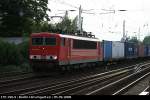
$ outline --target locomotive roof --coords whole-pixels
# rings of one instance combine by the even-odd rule
[[[82,40],[95,41],[101,41],[99,39],[95,38],[82,37],[80,36],[68,35],[59,34],[60,36],[61,37],[74,39]]]
[[[31,37],[32,36],[37,36],[43,34],[49,34],[56,35],[61,37],[75,39],[82,40],[95,41],[101,41],[97,38],[92,38],[79,36],[73,35],[69,35],[61,34],[53,33],[44,32],[40,33],[32,33]]]

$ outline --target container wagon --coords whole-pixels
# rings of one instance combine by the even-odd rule
[[[125,42],[125,58],[128,59],[137,58],[138,56],[138,47],[137,43]]]
[[[124,59],[124,43],[119,41],[112,41],[112,59],[115,60],[119,60]]]
[[[145,57],[150,57],[150,45],[144,45],[144,53]]]
[[[103,61],[106,62],[104,61],[108,62],[106,61],[112,61],[112,41],[109,41],[103,40],[102,44],[103,46]]]
[[[144,52],[144,44],[140,43],[138,45],[138,57],[140,58],[145,57]]]

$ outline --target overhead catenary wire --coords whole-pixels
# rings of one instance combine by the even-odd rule
[[[78,7],[74,5],[73,5],[61,0],[50,0],[48,1],[53,1],[53,2],[62,4],[68,6],[75,8],[79,9],[78,8]]]
[[[99,14],[99,15],[104,14],[113,13],[111,12],[103,13],[102,14],[100,10],[105,11],[115,11],[111,9],[85,9],[82,8],[83,13],[88,14],[93,14],[94,15]],[[76,6],[68,3],[63,0],[50,0],[48,1],[53,1],[53,2],[62,4],[68,6],[72,7],[73,8],[79,9],[80,8]],[[95,11],[96,12],[91,12],[91,11]],[[60,9],[59,11],[61,11]],[[62,11],[63,11],[63,10],[62,9]],[[98,10],[99,10],[99,11],[98,12]]]

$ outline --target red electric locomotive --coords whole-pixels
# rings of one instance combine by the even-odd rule
[[[41,68],[45,67],[46,64],[48,67],[57,68],[55,67],[64,68],[69,68],[77,65],[80,66],[87,64],[95,64],[95,62],[103,61],[102,60],[102,50],[101,45],[98,39],[94,38],[82,37],[70,35],[65,35],[61,34],[51,33],[43,32],[45,33],[35,33],[31,34],[30,43],[30,51],[29,56],[31,65],[34,69]],[[38,67],[36,66],[41,65]]]

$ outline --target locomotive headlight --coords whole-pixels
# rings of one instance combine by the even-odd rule
[[[41,59],[41,56],[39,55],[30,55],[30,59]]]
[[[51,60],[56,60],[57,58],[57,56],[53,55],[55,56],[50,55],[52,56],[46,56],[46,59]]]
[[[30,55],[30,59],[33,59],[33,55]]]
[[[57,58],[57,56],[52,56],[52,57],[55,61]]]

